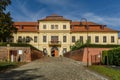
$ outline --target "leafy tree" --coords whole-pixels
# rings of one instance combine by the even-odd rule
[[[6,42],[6,40],[11,38],[13,33],[16,33],[17,32],[17,28],[15,28],[13,24],[14,22],[13,23],[12,19],[10,15],[10,12],[6,12],[6,7],[11,4],[11,0],[0,0],[0,41],[2,42]]]
[[[70,46],[70,48],[72,51],[75,50],[82,48],[83,46],[87,46],[92,43],[91,42],[89,39],[85,41],[87,42],[85,43],[82,42],[84,41],[77,40],[74,45]]]
[[[82,42],[79,40],[77,40],[74,45],[70,46],[70,49],[73,50],[71,51],[76,50],[80,48],[84,45],[83,42]]]

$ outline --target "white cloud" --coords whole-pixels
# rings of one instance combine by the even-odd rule
[[[57,0],[36,0],[39,2],[43,4],[45,4],[49,5],[47,4],[52,5],[61,5],[59,6],[66,4],[67,2],[67,0],[59,0],[61,1]]]
[[[113,17],[103,16],[99,16],[93,13],[86,13],[82,15],[85,19],[86,18],[90,21],[97,22],[97,23],[109,25],[114,27],[114,26],[118,28],[120,25],[120,17],[116,18],[117,17]]]
[[[40,3],[55,7],[56,5],[61,6],[61,8],[56,10],[53,9],[52,13],[56,13],[65,17],[72,20],[76,20],[80,21],[81,18],[87,18],[88,21],[97,22],[95,23],[101,24],[105,24],[109,26],[113,27],[117,29],[119,29],[120,23],[120,17],[114,17],[104,16],[100,16],[94,13],[90,12],[84,13],[83,9],[81,9],[81,5],[83,8],[83,4],[76,5],[72,3],[72,0],[59,0],[61,1],[57,0],[35,0],[38,1]],[[12,14],[12,15],[15,21],[37,21],[37,20],[42,18],[48,15],[50,15],[50,12],[49,14],[48,9],[44,8],[39,8],[41,9],[35,12],[30,9],[27,8],[28,2],[30,0],[25,0],[21,1],[19,0],[15,0],[15,2],[14,2],[17,6],[12,5],[14,6],[12,6],[10,11],[13,11],[11,12],[15,14]],[[65,9],[64,6],[67,6]]]
[[[11,11],[11,15],[12,15],[14,21],[36,21],[41,18],[45,15],[46,15],[47,12],[46,12],[44,8],[42,8],[39,10],[35,12],[28,8],[27,7],[28,1],[30,0],[19,1],[21,0],[15,0],[14,4],[17,4],[17,6],[13,5],[10,6],[9,9]],[[42,14],[42,15],[41,16],[41,14]]]

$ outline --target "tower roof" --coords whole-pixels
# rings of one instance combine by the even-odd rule
[[[68,19],[67,19],[62,16],[55,14],[53,14],[49,16],[45,16],[47,17],[39,20],[40,21],[72,21]]]

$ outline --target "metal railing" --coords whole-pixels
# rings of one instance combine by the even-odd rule
[[[49,45],[61,45],[61,41],[49,41]]]

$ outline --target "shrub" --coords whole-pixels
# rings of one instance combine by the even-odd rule
[[[106,61],[105,60],[105,56],[107,56],[108,60],[107,58],[109,65],[113,65],[120,66],[120,47],[116,48],[115,48],[111,50],[106,51],[108,52],[104,51],[102,53],[103,57],[102,55],[103,58],[102,59],[104,65]]]
[[[104,64],[108,64],[106,62],[107,52],[108,51],[102,51],[102,63]]]
[[[33,46],[29,44],[21,43],[9,43],[11,47],[30,47],[31,49],[38,50],[38,49]],[[7,46],[8,43],[0,43],[0,46]]]

